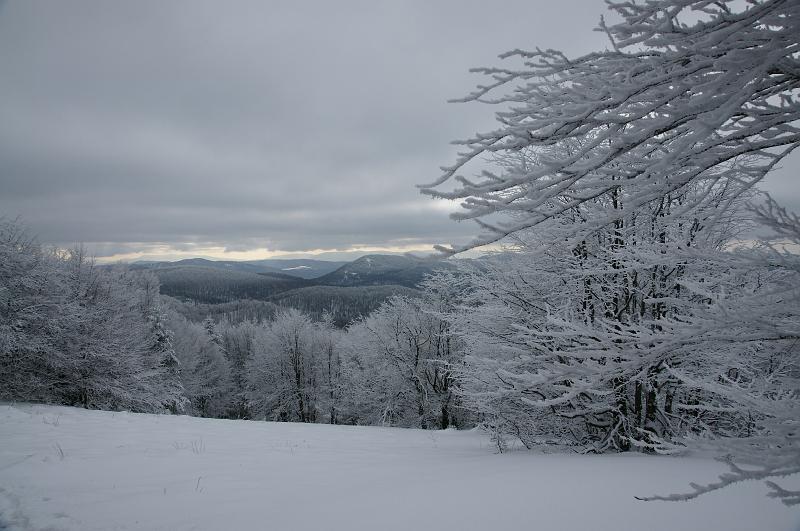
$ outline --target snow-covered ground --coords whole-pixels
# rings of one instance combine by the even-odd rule
[[[800,529],[800,513],[765,497],[766,488],[758,483],[736,486],[689,503],[640,502],[633,496],[680,491],[690,481],[711,481],[723,467],[712,460],[631,455],[584,456],[516,451],[497,455],[486,436],[478,432],[438,432],[383,428],[268,423],[91,411],[60,407],[0,405],[0,530],[225,530],[466,530],[685,531],[694,530],[759,531]]]

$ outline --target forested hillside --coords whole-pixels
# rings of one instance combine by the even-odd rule
[[[363,316],[369,315],[388,299],[397,295],[412,297],[420,297],[420,292],[414,288],[388,284],[390,285],[343,286],[313,286],[294,289],[272,296],[269,300],[280,307],[295,308],[309,315],[316,320],[320,320],[327,314],[331,316],[335,325],[342,328]]]
[[[161,293],[186,303],[178,311],[191,320],[200,321],[206,317],[238,321],[247,317],[259,320],[274,313],[273,306],[298,309],[319,320],[325,314],[330,314],[336,326],[342,327],[372,312],[393,295],[418,296],[417,289],[426,277],[438,270],[453,269],[454,265],[449,261],[394,255],[369,255],[348,263],[334,262],[328,263],[316,260],[267,260],[244,262],[231,262],[196,259],[175,262],[137,263],[132,265],[131,269],[150,271],[159,278]],[[316,278],[306,278],[330,269],[335,270]]]
[[[399,285],[412,288],[419,286],[426,276],[437,270],[450,269],[453,265],[449,262],[441,259],[427,258],[421,258],[405,255],[367,255],[347,264],[317,280],[318,284],[336,286]]]
[[[209,317],[217,322],[222,321],[237,324],[247,321],[258,322],[271,320],[280,308],[272,302],[250,299],[240,299],[229,302],[212,304],[208,303],[200,303],[190,300],[181,300],[162,294],[161,301],[165,308],[179,314],[190,321],[200,322]]]
[[[169,266],[150,270],[159,278],[162,294],[182,299],[187,299],[201,303],[224,303],[242,299],[267,300],[272,296],[280,292],[308,285],[308,281],[295,277],[278,273],[254,273],[214,268],[203,266]]]

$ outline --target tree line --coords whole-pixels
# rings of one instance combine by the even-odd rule
[[[297,309],[279,309],[270,320],[235,322],[208,318],[194,323],[175,311],[168,315],[167,322],[172,333],[175,354],[181,363],[181,376],[192,414],[214,417],[342,424],[356,424],[435,428],[472,425],[471,417],[461,406],[456,391],[455,376],[462,353],[461,345],[446,321],[433,310],[443,303],[430,292],[424,297],[394,296],[370,315],[353,321],[347,328],[337,327],[330,313],[317,320]]]
[[[353,321],[345,330],[336,326],[330,313],[316,320],[299,310],[271,307],[264,310],[252,301],[225,304],[225,313],[199,318],[204,306],[194,307],[159,294],[158,280],[150,271],[131,271],[123,266],[97,267],[79,247],[68,251],[44,248],[29,237],[21,223],[0,220],[0,399],[63,404],[98,409],[183,413],[205,417],[442,428],[471,425],[468,414],[461,408],[454,381],[462,347],[447,322],[434,311],[444,310],[444,299],[431,291],[424,297],[394,296],[369,316]]]

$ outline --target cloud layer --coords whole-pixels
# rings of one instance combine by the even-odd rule
[[[548,1],[369,2],[151,1],[120,3],[80,0],[68,2],[7,2],[0,13],[0,215],[23,217],[44,242],[62,245],[83,241],[102,257],[132,252],[164,254],[212,248],[240,252],[256,250],[300,252],[318,249],[405,248],[463,240],[477,230],[446,218],[450,207],[421,197],[413,185],[435,179],[439,166],[452,162],[456,150],[449,141],[492,127],[493,108],[444,103],[467,92],[481,79],[467,73],[470,67],[495,63],[497,54],[513,47],[556,47],[576,55],[604,45],[601,34],[591,32],[606,6],[597,0],[563,3]]]

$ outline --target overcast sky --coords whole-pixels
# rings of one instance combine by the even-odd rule
[[[388,251],[429,249],[432,244],[462,241],[475,233],[475,226],[448,220],[449,206],[420,196],[414,185],[434,180],[456,152],[449,142],[492,127],[491,107],[445,103],[470,91],[481,78],[467,72],[470,67],[497,64],[496,55],[511,48],[552,47],[577,55],[606,45],[601,34],[592,31],[606,7],[601,0],[439,1],[389,2],[140,1],[0,1],[0,216],[22,217],[42,242],[63,245],[84,241],[100,259],[170,258],[201,256],[235,259],[336,250]],[[800,190],[790,164],[766,184],[792,206],[800,206]]]

